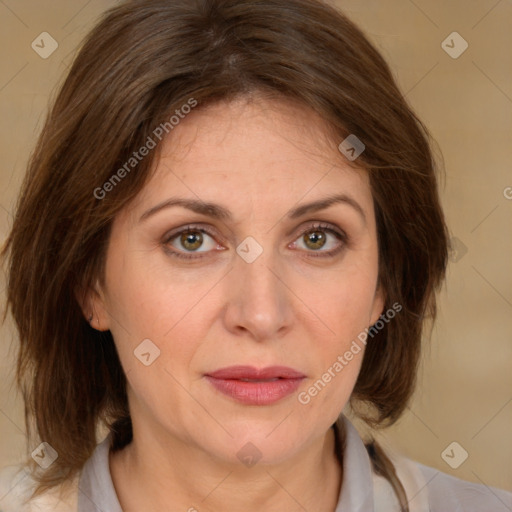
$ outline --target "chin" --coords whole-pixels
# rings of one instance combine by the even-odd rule
[[[281,463],[293,457],[308,440],[307,432],[300,428],[295,429],[289,424],[285,426],[286,420],[280,425],[281,420],[277,420],[274,416],[273,421],[253,421],[249,422],[241,420],[231,424],[225,424],[225,428],[233,436],[223,435],[218,439],[207,442],[208,450],[218,457],[231,464],[242,464],[251,467],[257,463],[270,465]],[[204,437],[202,441],[204,447]]]

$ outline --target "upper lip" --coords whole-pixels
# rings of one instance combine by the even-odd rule
[[[259,369],[251,366],[231,366],[205,374],[208,376],[219,379],[267,379],[280,378],[289,379],[306,377],[303,373],[288,367],[280,366],[273,366]]]

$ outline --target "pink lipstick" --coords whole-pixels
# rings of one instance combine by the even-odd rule
[[[220,392],[246,405],[269,405],[278,401],[296,391],[305,375],[288,367],[276,366],[259,369],[249,366],[232,366],[209,373],[205,375],[208,381]]]

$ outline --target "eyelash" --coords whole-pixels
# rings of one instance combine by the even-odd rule
[[[338,254],[344,248],[348,241],[348,237],[345,232],[339,230],[330,224],[319,222],[309,227],[300,233],[296,240],[305,235],[317,231],[324,231],[333,235],[341,242],[341,245],[329,251],[318,251],[315,255],[315,251],[304,251],[310,253],[310,257],[332,257]],[[167,251],[171,256],[189,260],[193,259],[204,258],[203,254],[207,254],[211,251],[203,251],[198,254],[181,252],[168,248],[168,244],[183,233],[192,232],[199,232],[204,233],[215,239],[215,234],[209,229],[203,226],[198,226],[190,225],[185,228],[172,233],[165,237],[163,243],[165,244]]]

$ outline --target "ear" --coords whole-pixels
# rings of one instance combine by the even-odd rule
[[[97,281],[93,286],[84,286],[75,290],[75,296],[86,320],[94,329],[101,331],[106,331],[110,329],[110,317],[107,311],[105,297],[102,289]]]
[[[375,293],[371,312],[370,317],[370,326],[376,323],[384,311],[386,300],[386,295],[385,291],[379,281]]]

